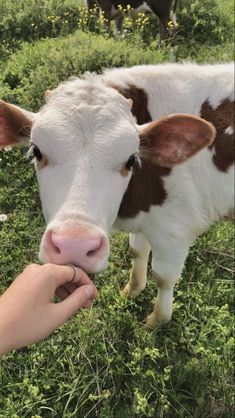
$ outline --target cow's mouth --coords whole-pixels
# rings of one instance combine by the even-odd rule
[[[87,271],[82,267],[81,267],[78,265],[73,264],[72,266],[70,263],[69,267],[70,266],[81,269],[82,270],[83,270],[92,281],[93,282],[95,282],[96,274],[97,273],[91,273]]]
[[[96,275],[95,273],[92,273],[88,274],[88,275],[92,281],[93,282],[95,283]]]

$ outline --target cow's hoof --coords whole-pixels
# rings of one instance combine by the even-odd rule
[[[146,320],[146,326],[149,331],[152,331],[153,329],[158,328],[158,321],[156,319],[155,315],[153,315],[153,313],[149,315]]]
[[[129,283],[127,283],[127,285],[123,288],[121,292],[127,297],[131,298],[135,298],[136,297],[140,294],[143,289],[139,288],[133,288],[135,289],[131,288],[131,287]]]
[[[149,331],[151,331],[155,329],[159,329],[162,327],[170,321],[170,318],[166,318],[161,316],[156,315],[156,314],[157,313],[153,312],[147,317],[146,322],[146,327],[147,327]]]

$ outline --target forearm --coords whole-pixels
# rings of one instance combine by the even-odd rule
[[[4,299],[2,295],[0,298],[0,355],[4,354],[11,350],[15,348],[13,345],[13,338],[12,338],[14,331],[13,321],[9,314],[9,307],[8,305],[8,310]]]

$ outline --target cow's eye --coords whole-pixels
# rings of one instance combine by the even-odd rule
[[[30,157],[34,156],[36,160],[37,168],[40,169],[47,165],[48,164],[48,160],[46,156],[43,154],[41,152],[38,146],[34,144],[31,142],[30,147],[28,151],[27,156]]]
[[[129,158],[125,166],[125,168],[129,171],[137,161],[137,156],[136,154],[132,154]]]
[[[32,152],[38,162],[40,162],[41,161],[43,157],[39,148],[35,145],[33,145],[32,148]]]

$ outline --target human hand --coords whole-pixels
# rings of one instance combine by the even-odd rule
[[[41,265],[33,264],[25,269],[15,280],[0,298],[0,355],[12,349],[18,348],[31,343],[39,341],[47,336],[81,308],[86,308],[91,306],[93,300],[99,295],[95,286],[83,270],[69,266],[61,266],[50,264]],[[64,300],[58,303],[54,303],[55,292]]]

